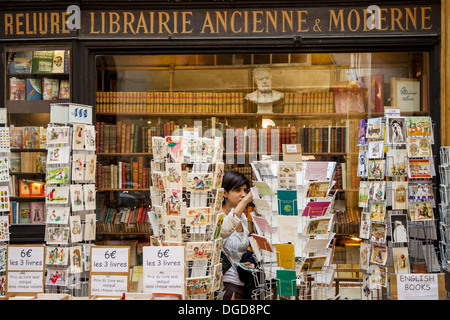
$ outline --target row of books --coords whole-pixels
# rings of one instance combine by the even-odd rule
[[[150,209],[142,207],[132,209],[128,208],[121,209],[117,208],[110,208],[106,207],[97,211],[97,225],[96,223],[97,232],[140,232],[151,233],[151,227],[149,221],[148,213]]]
[[[36,74],[41,73],[68,73],[70,70],[70,54],[68,50],[52,50],[48,51],[27,51],[7,52],[7,70],[8,74],[27,74],[32,73]]]
[[[335,113],[334,97],[334,93],[329,91],[319,91],[317,92],[305,92],[301,93],[285,92],[285,98],[284,113]]]
[[[110,92],[96,91],[96,104],[97,112],[115,112],[119,113],[136,112],[165,113],[244,113],[244,101],[242,92]]]
[[[358,209],[348,207],[344,210],[334,210],[335,219],[336,221],[334,227],[334,233],[350,233],[359,234],[360,230],[360,213]]]
[[[44,218],[44,214],[45,202],[41,201],[25,202],[11,201],[9,220],[10,224],[45,224]]]
[[[22,79],[14,77],[10,78],[9,95],[9,100],[49,100],[70,99],[70,83],[68,79],[64,79],[44,78],[45,79],[32,78]]]
[[[12,173],[46,173],[46,165],[47,157],[46,153],[42,152],[12,152],[10,159],[10,169]]]
[[[98,189],[126,189],[149,188],[151,183],[151,172],[149,167],[145,167],[143,157],[138,157],[137,161],[130,160],[129,162],[124,162],[120,161],[116,164],[102,165],[104,164],[97,164],[96,173],[96,185]]]
[[[301,137],[302,151],[305,153],[340,153],[347,152],[346,145],[347,145],[346,140],[347,128],[340,126],[320,126],[313,125],[309,126],[304,126],[301,130]]]
[[[46,149],[46,128],[33,126],[29,126],[25,127],[9,127],[10,137],[10,145],[11,149]]]

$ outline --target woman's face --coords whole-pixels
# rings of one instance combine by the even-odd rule
[[[225,189],[224,194],[224,196],[226,199],[227,204],[231,207],[236,207],[243,198],[247,195],[248,191],[247,187],[245,184],[237,188],[231,190],[227,192]]]

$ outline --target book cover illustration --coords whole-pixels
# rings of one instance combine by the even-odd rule
[[[387,136],[386,138],[387,144],[395,145],[400,144],[405,144],[406,142],[406,118],[404,117],[387,117],[386,120],[386,130]]]
[[[406,117],[407,132],[407,136],[410,137],[432,137],[432,124],[431,117],[425,116],[427,117]]]
[[[182,240],[182,230],[181,217],[179,216],[171,216],[163,215],[162,217],[162,221],[164,228],[164,240],[167,241],[177,241],[177,242]]]
[[[7,55],[7,73],[10,74],[14,74],[18,73],[22,74],[31,73],[32,53],[31,51],[18,51],[16,52],[8,52]]]
[[[24,100],[26,100],[26,83],[25,79],[20,79],[12,77],[10,80],[9,96],[9,100],[19,101]]]
[[[411,221],[430,221],[434,220],[433,205],[434,204],[430,201],[425,201],[421,202],[409,202],[409,204],[408,209]]]
[[[96,197],[95,184],[84,184],[83,186],[84,200],[85,206],[85,210],[95,210],[96,208]]]
[[[84,138],[85,150],[92,151],[96,151],[96,137],[95,126],[93,125],[85,125],[83,132],[84,132]]]
[[[48,145],[59,144],[65,144],[69,143],[69,133],[70,127],[49,127],[51,128],[47,128],[47,143]]]
[[[401,109],[401,111],[420,111],[421,99],[421,92],[420,83],[417,79],[409,78],[399,78],[393,77],[390,79],[391,91],[391,96],[392,100],[391,105]]]
[[[224,189],[222,188],[218,188],[216,191],[216,193],[214,203],[214,207],[213,205],[214,210],[213,212],[214,214],[218,214],[221,210],[222,208],[222,204],[224,196]]]
[[[0,245],[0,272],[4,272],[6,271],[7,255],[7,246],[5,245]],[[0,279],[0,283],[2,282]],[[5,293],[1,294],[4,295],[4,294]]]
[[[405,149],[389,149],[388,153],[387,154],[386,160],[388,164],[388,170],[389,176],[403,176],[407,174],[408,160],[407,154],[407,150]]]
[[[96,171],[97,155],[95,154],[86,154],[84,177],[85,181],[95,181],[96,175]]]
[[[433,187],[431,182],[421,182],[419,183],[409,183],[408,186],[408,190],[409,200],[433,200],[434,198]]]
[[[331,218],[314,218],[308,220],[305,226],[304,235],[310,236],[315,235],[326,235],[328,234],[330,230]]]
[[[64,186],[58,187],[47,186],[45,189],[46,193],[46,204],[67,204],[69,199],[69,188],[68,186]]]
[[[368,146],[368,158],[371,159],[375,159],[384,158],[384,142],[382,141],[369,141]]]
[[[431,178],[431,168],[430,159],[408,159],[408,177],[411,178]]]
[[[39,127],[39,148],[44,149],[48,148],[47,147],[47,140],[46,142],[47,136],[47,128]]]
[[[26,100],[42,100],[42,84],[41,79],[26,78]]]
[[[85,216],[84,231],[84,237],[83,237],[85,241],[95,240],[96,238],[96,216],[95,212],[90,214],[86,214]]]
[[[68,227],[55,227],[47,226],[46,231],[46,243],[49,244],[67,244],[68,242],[69,237],[70,233],[70,228]]]
[[[298,215],[297,196],[297,190],[278,190],[277,193],[277,198],[278,214],[281,215],[296,216]]]
[[[212,258],[214,251],[213,241],[206,241],[202,242],[187,242],[186,245],[186,260],[208,260]]]
[[[371,159],[370,161],[369,159],[368,172],[368,179],[384,179],[385,175],[385,160],[383,159]]]
[[[382,112],[384,104],[384,74],[377,74],[369,76],[364,76],[360,77],[360,83],[361,87],[365,88],[364,93],[364,98],[366,110],[368,110],[371,112]]]
[[[53,51],[33,51],[32,58],[32,73],[50,73],[52,72],[53,64]]]
[[[57,50],[53,51],[53,56],[52,73],[64,73],[64,69],[65,51],[63,50]]]
[[[407,243],[409,238],[408,227],[408,222],[407,215],[405,214],[395,214],[391,213],[389,217],[390,223],[391,229],[390,227],[391,233],[391,239],[393,243]]]
[[[359,192],[359,202],[358,206],[364,208],[366,208],[368,205],[369,195],[369,191],[371,183],[370,181],[360,181]]]
[[[21,160],[20,153],[17,153],[13,152],[12,154],[11,152],[10,164],[10,168],[11,172],[21,172]]]
[[[212,281],[212,277],[208,277],[196,277],[186,278],[186,294],[189,296],[194,295],[207,294],[211,292]]]
[[[261,181],[253,181],[253,183],[255,186],[260,196],[269,196],[271,197],[275,195],[273,192],[273,191],[269,185],[265,182]]]
[[[272,234],[275,232],[270,223],[263,217],[252,215],[252,219],[255,224],[259,230],[263,233],[268,233]]]
[[[72,146],[73,150],[83,150],[84,148],[84,135],[85,125],[83,124],[74,124],[73,127],[73,142]]]
[[[182,187],[182,170],[181,163],[166,163],[166,189],[181,189]]]
[[[393,247],[392,249],[392,253],[394,264],[394,270],[396,274],[409,274],[410,272],[409,255],[408,248],[406,247]]]
[[[5,242],[5,241],[9,241],[10,237],[9,236],[10,232],[9,231],[9,216],[0,216],[0,241]]]
[[[0,211],[5,212],[9,212],[10,210],[9,187],[7,186],[0,186]]]
[[[59,79],[48,78],[44,78],[42,81],[42,100],[58,100],[59,96]]]
[[[31,223],[31,219],[30,204],[25,202],[24,202],[20,204],[19,211],[19,223],[22,224],[27,224]]]
[[[83,195],[84,195],[83,190],[83,186],[79,184],[73,184],[71,185],[70,186],[70,199],[72,211],[79,211],[84,210]]]
[[[301,267],[301,272],[318,272],[322,271],[324,265],[328,257],[324,256],[316,256],[312,257],[309,257],[305,258]]]
[[[55,265],[67,265],[68,263],[69,249],[65,247],[47,246],[46,245],[45,251],[46,253],[45,258],[45,262],[46,264]]]
[[[186,191],[209,191],[212,189],[214,176],[210,173],[194,173],[192,172],[187,174],[187,180]]]
[[[371,224],[371,232],[370,241],[383,244],[386,242],[387,225],[383,223],[380,223],[372,221]]]
[[[306,204],[306,205],[303,211],[302,216],[308,216],[312,217],[323,216],[327,213],[329,208],[330,208],[331,202],[332,201],[311,201]]]
[[[366,138],[371,139],[376,139],[378,140],[383,138],[383,132],[382,117],[377,117],[379,118],[369,118],[367,123],[367,127]]]
[[[370,205],[370,220],[373,221],[383,222],[385,221],[386,211],[386,203],[384,202],[377,202],[373,201]]]
[[[37,127],[23,127],[23,148],[28,149],[38,149],[40,148],[39,137],[39,128]]]
[[[82,227],[81,216],[79,215],[73,215],[69,217],[70,227],[70,236],[71,242],[81,242],[83,239],[82,231]]]
[[[70,266],[70,272],[73,273],[81,273],[83,270],[82,248],[81,246],[80,246],[72,246],[69,248]]]
[[[255,234],[252,234],[251,237],[255,240],[257,245],[259,249],[268,251],[273,253],[274,251],[272,246],[267,238],[263,236]]]
[[[323,198],[327,196],[328,194],[329,189],[330,185],[330,181],[315,181],[313,182],[309,182],[307,185],[306,194],[306,198]],[[291,190],[295,191],[296,194],[296,190]]]
[[[282,268],[287,269],[295,269],[295,249],[293,244],[284,244],[276,243],[275,246],[276,255],[277,261],[277,265]]]
[[[187,226],[203,226],[210,225],[211,223],[211,208],[209,207],[199,207],[195,208],[188,208],[186,213],[185,224]]]
[[[392,184],[392,209],[395,210],[407,210],[408,206],[408,183],[403,181],[399,182],[397,181],[393,181]]]
[[[61,100],[69,100],[70,98],[70,81],[66,79],[62,79],[61,81],[60,79],[59,94],[58,98]]]
[[[371,224],[370,213],[368,212],[363,211],[362,213],[361,211],[361,217],[360,232],[359,234],[360,238],[364,239],[368,239],[370,238]]]
[[[44,217],[45,213],[45,204],[42,200],[38,202],[30,202],[30,205],[31,223],[36,224],[43,224],[45,221]]]
[[[216,215],[215,220],[215,224],[214,226],[212,239],[214,240],[218,240],[223,238],[220,238],[220,234],[223,223],[224,214],[222,213],[220,213]]]
[[[278,188],[284,190],[296,190],[297,186],[296,175],[296,165],[294,164],[280,163],[280,164],[278,168]]]
[[[387,250],[387,246],[383,245],[376,244],[372,244],[371,254],[371,258],[369,262],[384,266],[386,263],[388,254]]]
[[[45,285],[50,286],[67,286],[69,280],[69,274],[68,269],[64,268],[65,269],[56,269],[52,268],[47,270],[47,273],[45,279]]]
[[[47,167],[46,170],[46,180],[47,184],[65,184],[69,183],[69,181],[70,167],[66,167],[60,166],[62,167]]]
[[[368,174],[368,151],[366,150],[360,150],[359,153],[358,157],[357,176],[363,178],[367,178]]]
[[[430,138],[407,138],[407,144],[408,156],[409,158],[413,158],[432,157],[431,140]]]
[[[15,149],[18,148],[18,149],[23,148],[23,135],[22,131],[23,131],[22,127],[10,127],[10,137],[11,149]]]
[[[366,133],[367,129],[367,119],[361,119],[359,123],[358,132],[358,140],[357,145],[359,146],[363,146],[367,145]]]
[[[9,169],[10,165],[10,161],[8,157],[0,157],[0,182],[7,182],[10,180]]]
[[[57,164],[68,164],[69,162],[70,152],[70,148],[68,147],[48,147],[47,152],[47,163],[48,165]]]
[[[46,209],[46,223],[49,224],[67,224],[70,214],[70,207],[63,207],[47,206]]]
[[[296,296],[297,294],[296,275],[296,271],[294,270],[276,270],[277,288],[277,294],[281,296]]]
[[[85,162],[85,154],[81,153],[77,153],[76,155],[74,152],[73,156],[72,167],[72,175],[71,179],[74,181],[79,181],[84,180]]]

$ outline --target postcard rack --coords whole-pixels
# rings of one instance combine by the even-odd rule
[[[434,213],[435,203],[433,180],[435,176],[432,150],[433,138],[433,125],[430,117],[401,116],[399,110],[395,109],[380,117],[360,120],[358,139],[359,153],[357,175],[362,178],[360,182],[358,206],[362,208],[361,217],[361,224],[359,236],[362,240],[360,250],[360,267],[363,271],[364,286],[363,299],[386,299],[389,295],[389,273],[428,273],[440,271],[434,244],[436,240],[436,221]]]
[[[159,137],[152,137],[152,149],[154,157],[151,163],[151,172],[152,185],[150,189],[151,205],[149,219],[153,234],[150,239],[150,244],[156,246],[183,246],[185,250],[184,264],[185,268],[184,296],[186,300],[207,299],[218,299],[224,294],[221,290],[222,265],[220,260],[222,248],[222,240],[220,236],[220,229],[223,217],[221,211],[223,196],[222,180],[224,168],[223,162],[216,160],[221,158],[221,138],[194,138],[179,136],[168,136],[163,138]]]
[[[9,127],[2,123],[0,126],[0,178],[1,176],[0,185],[1,200],[0,209],[0,256],[4,262],[4,268],[0,268],[0,296],[4,296],[6,289],[6,246],[9,242],[10,238],[10,232],[9,228],[10,222],[10,190],[9,186],[10,176],[9,170],[10,164],[10,142]]]
[[[90,248],[96,237],[96,195],[95,180],[96,174],[95,135],[95,127],[92,123],[92,117],[79,122],[76,117],[71,117],[71,120],[56,121],[49,123],[47,130],[47,151],[45,201],[46,213],[46,253],[45,257],[46,267],[46,278],[45,283],[46,293],[60,293],[69,294],[75,297],[89,297]],[[59,109],[64,108],[69,112],[68,106],[58,105]],[[70,108],[78,106],[73,104]]]

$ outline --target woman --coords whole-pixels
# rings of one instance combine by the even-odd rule
[[[224,269],[223,281],[225,292],[223,299],[230,300],[234,293],[236,299],[250,299],[250,293],[245,292],[245,285],[239,278],[236,265],[232,262],[239,262],[243,254],[246,253],[249,244],[248,235],[249,237],[248,221],[244,212],[248,204],[253,200],[251,191],[249,193],[250,185],[248,180],[243,174],[233,171],[227,171],[223,177],[222,186],[224,189],[224,202],[222,207],[224,214],[224,219],[220,234],[221,238],[224,240],[223,249],[225,255],[231,262],[231,266],[225,271]]]

